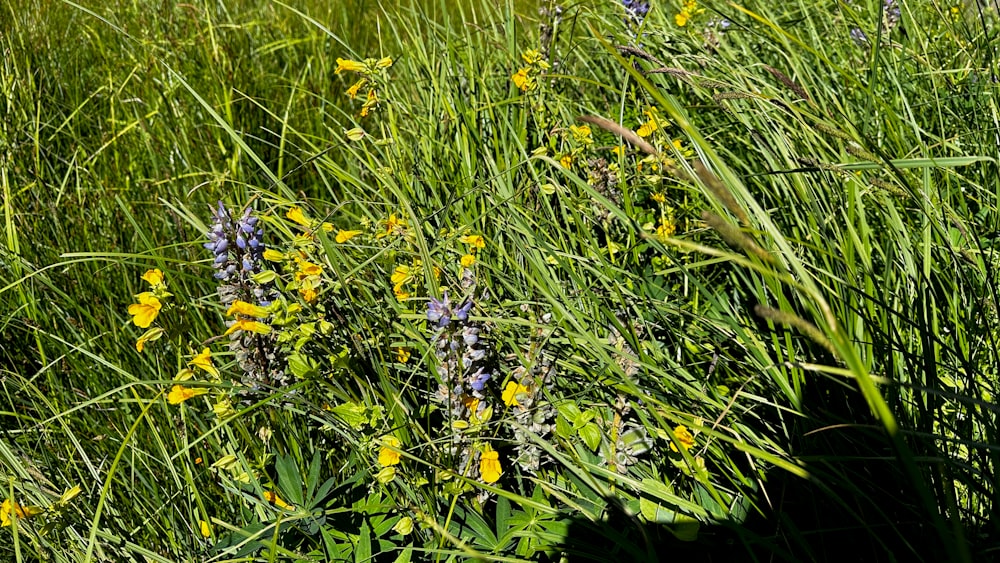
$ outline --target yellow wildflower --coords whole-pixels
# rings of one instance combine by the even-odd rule
[[[482,453],[480,461],[480,471],[483,481],[489,484],[494,483],[498,481],[502,473],[498,452],[490,450]]]
[[[367,84],[367,78],[362,78],[351,86],[346,92],[347,96],[351,99],[355,99],[359,91],[363,87]]]
[[[163,328],[152,328],[148,330],[136,341],[135,346],[137,352],[142,353],[146,343],[158,340],[164,333]]]
[[[529,388],[513,381],[509,381],[502,393],[502,401],[509,407],[516,406],[520,406],[516,399],[517,394],[527,393]]]
[[[294,506],[290,505],[278,496],[275,492],[269,491],[264,491],[263,495],[265,500],[269,503],[279,508],[290,510],[294,510]]]
[[[382,440],[382,446],[380,450],[378,460],[379,464],[385,467],[396,465],[400,463],[400,454],[397,450],[401,445],[401,441],[397,438],[393,436],[385,436]]]
[[[652,133],[658,129],[658,126],[655,119],[650,119],[639,128],[636,132],[636,134],[643,138],[650,136]]]
[[[148,328],[158,314],[161,309],[162,305],[158,298],[151,292],[143,292],[135,296],[139,303],[128,306],[128,313],[133,316],[132,322],[137,326],[141,328]]]
[[[690,19],[690,15],[687,11],[682,11],[675,15],[675,22],[678,27],[683,27],[687,24]]]
[[[476,413],[478,409],[481,400],[471,395],[462,395],[461,400],[464,407],[468,409],[470,413]]]
[[[295,274],[296,281],[300,281],[305,278],[311,276],[318,276],[322,274],[322,266],[297,257],[295,259],[298,265],[298,270]]]
[[[619,157],[623,157],[625,154],[625,149],[624,145],[619,145],[612,148],[612,152],[615,156]]]
[[[268,312],[265,308],[249,303],[237,299],[226,312],[226,316],[240,315],[241,316],[256,318],[263,318],[268,316]]]
[[[318,298],[318,292],[314,288],[308,287],[304,287],[299,289],[299,293],[300,295],[306,303],[314,303]]]
[[[348,241],[352,238],[362,233],[362,231],[358,230],[339,230],[334,240],[338,243],[343,243]]]
[[[412,279],[411,267],[404,265],[400,265],[395,268],[393,273],[391,276],[391,281],[395,288],[400,288],[405,284]]]
[[[271,327],[263,323],[245,319],[239,319],[231,326],[230,326],[224,334],[225,337],[239,330],[257,333],[260,334],[267,334],[271,332]]]
[[[161,285],[163,282],[164,277],[162,271],[158,269],[151,269],[146,271],[143,275],[141,279],[148,282],[150,286],[155,287]]]
[[[396,214],[391,214],[389,218],[385,222],[384,227],[385,225],[384,231],[377,234],[375,239],[380,239],[386,236],[397,234],[400,234],[405,231],[407,225],[405,219],[396,217]]]
[[[32,517],[44,511],[43,508],[35,506],[24,506],[10,499],[5,499],[0,506],[0,527],[10,527],[14,520],[12,515],[18,519],[24,519]]]
[[[693,437],[685,426],[679,425],[674,430],[674,436],[686,451],[696,444]],[[670,444],[671,451],[679,452],[673,440]]]
[[[560,160],[560,164],[566,169],[571,169],[573,164],[573,158],[570,154],[565,154]]]
[[[676,226],[674,222],[671,218],[661,218],[658,226],[656,232],[657,237],[662,241],[673,235],[676,231]]]
[[[376,62],[374,66],[378,69],[384,69],[389,67],[393,65],[393,60],[389,57],[383,57]]]
[[[304,227],[310,227],[310,221],[305,215],[302,209],[297,206],[293,206],[286,214],[287,218]]]
[[[199,526],[201,535],[206,539],[211,536],[211,530],[210,526],[208,522],[204,520],[200,520]]]
[[[484,248],[486,244],[484,238],[480,235],[466,235],[459,238],[460,242],[471,246],[480,249]]]
[[[338,57],[336,60],[338,66],[335,70],[335,74],[338,74],[343,71],[361,72],[367,69],[363,63]]]
[[[409,349],[404,347],[396,348],[396,358],[399,363],[407,363],[410,357],[411,357],[411,353]]]
[[[469,268],[475,264],[476,260],[475,256],[471,254],[465,254],[460,259],[460,263],[463,268]]]
[[[655,202],[660,203],[665,203],[666,199],[665,195],[661,192],[652,192],[651,197]]]
[[[410,298],[411,294],[407,292],[401,287],[395,287],[393,291],[396,298],[398,302],[403,302]]]
[[[360,114],[363,117],[367,116],[371,111],[377,107],[379,100],[376,91],[373,89],[369,89],[366,100],[362,107]]]
[[[529,49],[522,52],[522,58],[526,64],[532,65],[536,64],[541,61],[543,57],[539,51],[533,49]]]
[[[188,388],[181,385],[174,385],[168,394],[167,399],[169,404],[176,405],[181,403],[187,400],[200,395],[206,394],[210,391],[205,388]]]
[[[527,67],[523,67],[516,72],[511,78],[516,87],[522,91],[526,92],[530,89],[533,83],[528,73],[529,69]]]
[[[212,363],[210,348],[206,347],[188,363],[188,366],[196,367],[206,372],[215,377],[219,377],[219,373]]]
[[[585,124],[580,126],[572,125],[569,128],[573,136],[576,141],[585,144],[590,144],[594,141],[591,137],[591,128]]]

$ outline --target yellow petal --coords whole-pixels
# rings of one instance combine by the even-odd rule
[[[480,249],[484,248],[486,244],[484,238],[480,235],[466,235],[459,238],[460,242]]]
[[[219,377],[219,373],[212,363],[210,348],[206,347],[188,363],[189,366],[193,366],[203,370],[215,377]]]
[[[469,268],[476,263],[476,257],[470,254],[467,254],[462,256],[460,260],[460,264],[465,268]]]
[[[306,227],[310,227],[310,221],[305,215],[302,209],[298,206],[294,206],[286,213],[286,217],[291,220],[300,225]]]
[[[392,436],[387,436],[382,439],[383,446],[380,451],[378,460],[379,464],[385,467],[396,465],[400,463],[400,453],[397,451],[401,444],[400,440]]]
[[[363,232],[359,230],[339,230],[337,236],[336,234],[335,241],[338,243],[343,243],[348,241],[356,236],[361,234]]]
[[[225,337],[239,330],[257,333],[258,334],[267,334],[271,332],[271,327],[263,323],[246,319],[238,319],[224,334]]]
[[[175,405],[183,402],[194,397],[208,393],[210,391],[205,388],[187,388],[181,385],[174,385],[169,393],[167,397],[168,403]]]
[[[204,520],[200,520],[199,526],[200,528],[200,532],[203,537],[207,539],[211,536],[211,530],[210,526],[208,522]]]
[[[383,69],[392,66],[393,60],[389,57],[385,57],[380,59],[376,62],[375,67],[379,69]]]
[[[345,71],[360,72],[365,70],[365,66],[363,63],[347,59],[337,58],[336,61],[338,66],[335,70],[335,74]]]
[[[236,300],[226,312],[226,316],[240,315],[240,316],[256,318],[266,318],[269,314],[265,308],[239,300]]]
[[[269,491],[265,491],[264,496],[265,500],[271,504],[280,508],[289,510],[293,510],[294,506],[290,505],[278,496],[275,492]]]
[[[501,467],[499,461],[499,454],[495,451],[487,451],[482,453],[480,463],[480,471],[483,481],[490,484],[494,483],[498,481],[502,473]]]
[[[150,269],[145,272],[142,277],[143,280],[148,282],[152,286],[156,286],[160,285],[163,281],[164,277],[162,272],[158,269]]]
[[[502,393],[502,401],[508,406],[520,406],[516,399],[516,395],[522,393],[527,393],[528,389],[523,385],[521,385],[513,381],[509,381]]]
[[[158,298],[153,294],[149,292],[143,292],[136,296],[140,303],[130,305],[128,308],[128,313],[133,316],[132,322],[137,326],[141,328],[148,328],[160,311],[162,306]]]

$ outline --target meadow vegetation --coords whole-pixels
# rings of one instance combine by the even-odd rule
[[[166,561],[656,560],[992,560],[999,544],[998,491],[998,198],[997,15],[993,7],[960,1],[725,2],[438,2],[395,3],[255,0],[174,2],[25,0],[0,7],[0,183],[3,225],[0,261],[0,559],[15,561]]]

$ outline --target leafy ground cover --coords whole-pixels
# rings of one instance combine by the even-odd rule
[[[317,2],[76,3],[33,0],[5,4],[0,17],[0,165],[4,226],[0,257],[0,476],[0,556],[16,561],[658,560],[988,560],[994,556],[997,443],[997,126],[994,9],[970,3],[826,2],[521,4],[482,2],[412,5]]]

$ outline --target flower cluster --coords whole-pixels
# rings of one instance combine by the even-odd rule
[[[225,205],[220,201],[213,213],[213,222],[207,234],[208,241],[204,246],[214,254],[213,266],[216,270],[215,277],[221,282],[217,289],[222,304],[232,312],[235,304],[241,303],[264,307],[269,307],[276,297],[276,292],[272,285],[263,279],[265,247],[263,240],[264,231],[250,208],[245,209],[238,220],[234,220]],[[273,336],[269,335],[269,331],[247,323],[242,316],[227,323],[228,329],[225,334],[230,337],[230,347],[250,384],[256,386],[262,383],[273,384],[285,381],[284,373],[277,355]]]
[[[380,102],[379,89],[387,83],[386,70],[394,64],[390,57],[384,57],[380,59],[369,58],[362,62],[345,59],[337,58],[336,74],[346,71],[360,74],[361,76],[346,92],[350,99],[354,100],[362,89],[367,89],[367,93],[360,111],[360,116],[365,117],[378,108]]]
[[[702,13],[706,10],[698,7],[696,0],[684,0],[684,3],[681,9],[675,16],[675,22],[677,26],[682,27],[686,26],[693,17]]]
[[[450,453],[463,473],[475,479],[477,470],[485,482],[492,483],[499,479],[499,461],[494,472],[494,465],[488,464],[491,471],[485,472],[471,464],[475,451],[469,437],[463,430],[471,425],[477,425],[488,421],[493,412],[486,402],[485,386],[492,376],[486,365],[487,351],[481,339],[481,328],[468,319],[474,303],[471,298],[456,306],[445,291],[441,299],[431,298],[428,303],[426,317],[435,334],[434,343],[434,354],[437,361],[438,388],[431,398],[445,406],[452,422],[451,427],[455,431],[452,435]],[[485,457],[487,450],[482,450]]]
[[[550,65],[546,62],[541,52],[537,50],[530,49],[525,51],[520,55],[525,65],[510,77],[516,88],[524,92],[537,88],[537,77],[545,71],[549,69]]]
[[[650,4],[648,0],[620,0],[626,12],[625,20],[626,24],[638,27],[642,24],[650,9]]]
[[[161,327],[150,327],[159,315],[165,301],[173,295],[167,291],[163,273],[158,269],[150,269],[143,274],[142,279],[150,285],[150,290],[138,294],[134,296],[138,302],[128,306],[128,312],[132,317],[132,321],[137,327],[149,329],[138,338],[135,344],[136,350],[141,353],[145,348],[146,344],[157,340],[163,335],[164,331]]]

